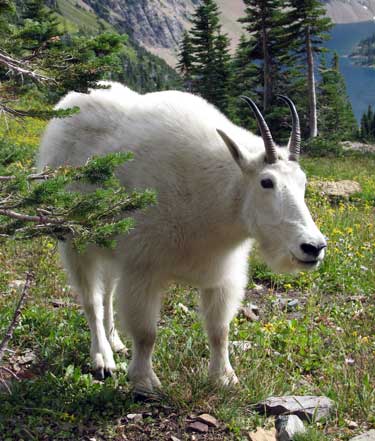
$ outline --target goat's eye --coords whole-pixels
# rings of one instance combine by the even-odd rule
[[[264,188],[273,188],[274,186],[274,184],[272,180],[270,179],[262,179],[261,182],[261,186]]]

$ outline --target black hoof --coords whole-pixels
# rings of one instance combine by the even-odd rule
[[[112,369],[106,368],[104,370],[104,378],[106,378],[113,377],[114,375],[114,371]]]
[[[106,379],[107,378],[112,377],[114,376],[114,372],[112,369],[106,368],[99,368],[95,370],[94,370],[93,374],[94,378],[100,381],[102,381]]]

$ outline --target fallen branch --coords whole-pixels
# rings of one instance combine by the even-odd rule
[[[17,305],[11,322],[7,330],[3,339],[0,344],[0,362],[3,357],[8,344],[13,335],[14,331],[18,324],[21,311],[23,305],[25,301],[28,294],[33,277],[32,273],[28,272],[26,276],[26,281],[19,300]]]

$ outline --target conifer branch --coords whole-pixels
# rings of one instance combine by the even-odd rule
[[[22,77],[24,76],[32,79],[37,82],[52,81],[52,79],[33,70],[26,66],[26,61],[18,60],[0,51],[0,64],[6,67],[9,71],[17,74]]]

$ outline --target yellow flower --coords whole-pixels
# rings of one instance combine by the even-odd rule
[[[271,333],[273,332],[275,328],[274,324],[270,323],[266,323],[263,327],[263,331],[264,330],[267,332]]]

